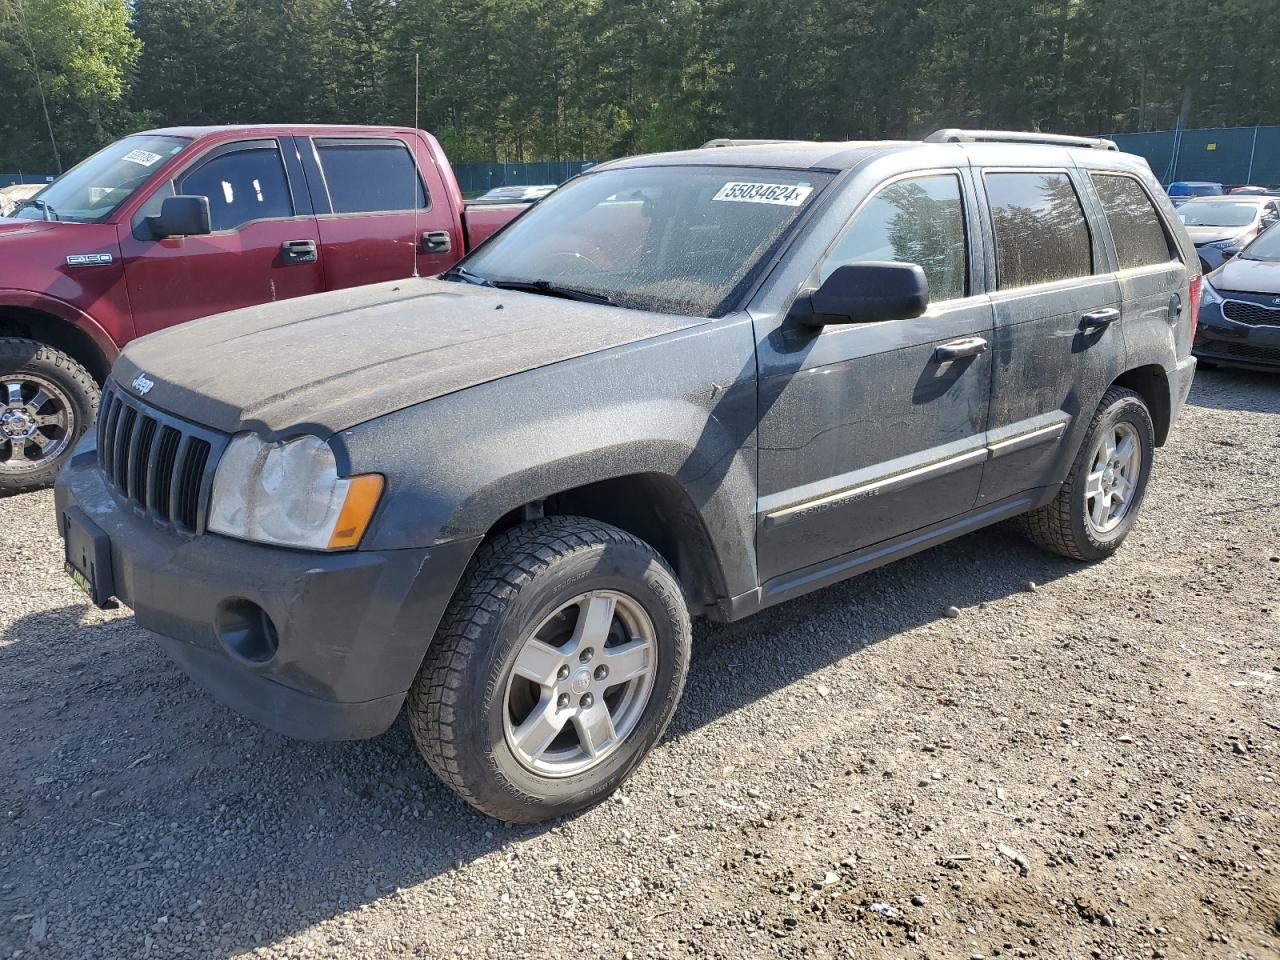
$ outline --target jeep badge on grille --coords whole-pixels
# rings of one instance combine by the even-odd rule
[[[132,388],[141,396],[145,396],[154,386],[154,382],[146,377],[144,373],[140,372],[134,379],[131,384]]]

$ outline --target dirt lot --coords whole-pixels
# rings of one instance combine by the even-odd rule
[[[619,796],[582,816],[542,828],[512,828],[470,813],[430,776],[402,723],[373,743],[313,745],[288,741],[240,719],[197,690],[122,613],[90,610],[62,572],[48,493],[0,501],[0,722],[0,957],[717,957],[1280,957],[1280,378],[1203,372],[1173,442],[1160,453],[1142,522],[1117,558],[1089,567],[1046,556],[1001,529],[980,534],[730,627],[700,627],[689,687],[670,735]]]

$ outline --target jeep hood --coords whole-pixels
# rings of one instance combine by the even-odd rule
[[[409,279],[317,295],[214,315],[133,341],[118,360],[112,374],[126,393],[136,396],[144,388],[146,401],[174,415],[227,432],[251,429],[278,437],[300,432],[333,433],[396,410],[527,370],[700,324],[706,320],[583,303],[559,298],[430,279]]]
[[[1220,291],[1280,295],[1280,262],[1234,258],[1206,277],[1214,288]]]

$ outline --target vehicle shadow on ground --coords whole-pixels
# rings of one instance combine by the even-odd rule
[[[1242,370],[1226,367],[1208,367],[1200,366],[1197,370],[1188,403],[1194,406],[1254,413],[1274,413],[1276,409],[1276,398],[1280,393],[1280,369],[1273,373]]]
[[[403,718],[383,737],[360,743],[316,744],[287,740],[240,718],[195,687],[127,617],[102,624],[99,614],[78,605],[31,614],[11,624],[0,643],[0,712],[8,735],[0,743],[3,795],[2,847],[22,853],[24,835],[33,848],[8,867],[13,913],[49,913],[48,956],[136,954],[151,943],[151,955],[168,956],[165,937],[187,935],[198,956],[221,956],[265,944],[496,851],[551,828],[504,825],[474,813],[433,777],[417,753]],[[852,654],[847,668],[857,670],[857,651],[945,615],[946,607],[972,608],[1079,570],[1080,565],[1044,554],[1002,528],[995,527],[731,625],[700,624],[685,698],[667,737],[669,744]]]

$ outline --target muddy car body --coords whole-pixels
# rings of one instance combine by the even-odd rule
[[[1100,560],[1118,547],[1135,518],[1153,459],[1185,399],[1196,362],[1189,355],[1199,279],[1197,254],[1144,162],[1097,142],[944,131],[924,143],[734,145],[606,163],[558,190],[443,279],[403,281],[238,311],[135,342],[116,363],[99,423],[59,479],[56,504],[73,574],[101,600],[117,595],[199,683],[243,713],[297,737],[365,737],[387,728],[404,704],[427,762],[474,806],[509,820],[538,820],[590,804],[614,789],[660,736],[678,700],[688,662],[690,617],[732,620],[1000,520],[1021,516],[1034,540],[1071,557]]]

